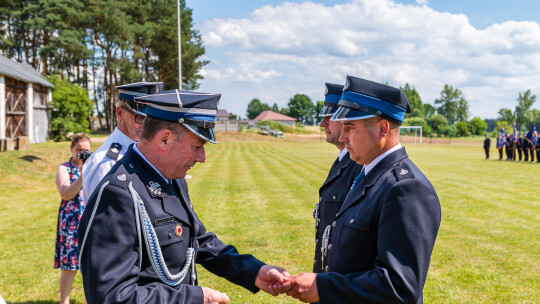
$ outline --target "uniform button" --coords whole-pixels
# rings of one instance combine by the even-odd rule
[[[329,267],[327,265],[325,268],[325,272],[328,272],[329,271]]]
[[[333,199],[334,200],[336,200],[336,196],[334,194]]]
[[[172,234],[170,231],[168,234],[168,238],[171,239],[172,235]]]
[[[322,195],[320,198],[320,203],[322,200]]]
[[[134,167],[134,165],[130,163],[129,166],[129,167],[133,169]]]
[[[316,239],[316,245],[318,243],[318,239]]]
[[[336,222],[335,221],[332,223],[332,227],[334,227],[335,229],[336,225]]]
[[[351,219],[350,222],[350,224],[353,224],[354,223],[354,219]]]
[[[317,262],[316,258],[314,261],[315,265]]]
[[[336,217],[340,214],[338,213],[340,212],[336,213]]]
[[[332,248],[332,244],[329,244],[328,249],[331,250]]]

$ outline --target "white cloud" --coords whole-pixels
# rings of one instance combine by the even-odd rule
[[[205,78],[200,89],[223,92],[221,106],[232,108],[231,112],[244,115],[247,103],[254,97],[259,97],[264,102],[286,105],[289,98],[296,93],[305,93],[315,100],[321,100],[324,82],[342,83],[348,74],[401,87],[407,82],[417,87],[424,102],[431,102],[438,96],[445,82],[461,89],[470,101],[472,115],[494,118],[499,107],[514,107],[518,93],[530,88],[535,93],[540,94],[540,26],[534,22],[508,22],[492,25],[482,30],[474,28],[465,15],[440,12],[430,9],[426,0],[416,0],[417,5],[404,5],[388,0],[355,0],[347,3],[330,6],[308,2],[299,4],[287,2],[277,6],[264,6],[252,12],[248,19],[211,19],[199,25],[211,63],[203,71]],[[264,100],[262,96],[266,96],[271,100]]]

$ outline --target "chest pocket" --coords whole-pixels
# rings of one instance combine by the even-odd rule
[[[176,243],[181,242],[189,236],[189,232],[187,227],[178,222],[174,221],[175,222],[170,222],[162,224],[157,224],[154,228],[159,241],[161,247]]]
[[[374,243],[375,237],[371,230],[371,221],[372,215],[364,212],[347,212],[340,217],[336,231],[337,240],[335,240],[340,249],[340,254],[346,256],[350,257],[367,258],[371,256],[374,250]]]
[[[154,227],[160,246],[163,257],[169,270],[174,274],[178,273],[183,265],[185,260],[186,251],[189,246],[189,236],[190,234],[189,227],[185,226],[180,222],[175,221],[157,224]],[[152,266],[148,261],[146,272],[153,276],[157,276]],[[177,226],[180,225],[182,231],[181,236],[177,236]],[[148,255],[145,251],[144,255]]]

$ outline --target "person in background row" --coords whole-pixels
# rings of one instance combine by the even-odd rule
[[[498,133],[497,144],[497,148],[499,152],[499,160],[502,160],[503,156],[504,141],[503,137],[501,133]]]
[[[518,133],[518,138],[515,143],[516,148],[517,152],[516,159],[518,154],[519,157],[519,161],[522,161],[522,155],[523,145],[523,141],[522,134],[520,133]]]
[[[163,83],[159,82],[139,82],[115,87],[119,92],[119,101],[116,107],[116,117],[118,122],[117,126],[107,139],[85,163],[83,170],[83,195],[87,201],[101,180],[124,154],[127,150],[129,145],[140,140],[142,129],[142,125],[146,116],[146,105],[134,101],[135,97],[142,96],[162,91]]]
[[[72,288],[73,282],[79,266],[78,225],[83,212],[85,203],[82,197],[82,185],[81,168],[83,165],[83,159],[77,157],[90,149],[90,139],[85,133],[77,133],[72,139],[70,147],[71,155],[70,159],[66,162],[61,164],[57,170],[55,180],[58,191],[61,197],[61,203],[59,208],[57,226],[54,265],[55,269],[61,268],[60,282],[59,284],[61,304],[69,304],[69,295]]]
[[[536,139],[536,146],[535,144],[536,152],[536,162],[539,163],[540,163],[540,141],[538,137]]]
[[[315,255],[313,268],[313,272],[318,273],[324,271],[321,258],[322,254],[321,247],[324,228],[331,223],[335,215],[341,207],[349,189],[355,178],[362,171],[362,166],[351,160],[348,150],[345,148],[345,144],[339,141],[341,135],[342,127],[341,123],[336,121],[330,121],[330,119],[337,110],[342,91],[344,86],[342,85],[326,83],[326,88],[324,105],[319,115],[322,119],[319,126],[324,128],[326,136],[326,142],[335,145],[340,151],[325,181],[319,190],[319,201],[316,205],[313,215],[315,220]]]
[[[506,159],[507,161],[513,159],[512,151],[513,143],[512,137],[508,132],[505,137],[505,150],[507,158]]]
[[[528,146],[529,146],[531,161],[531,163],[533,163],[535,158],[535,152],[537,139],[536,132],[533,133],[532,141],[526,140],[529,142]]]
[[[489,159],[490,141],[491,143],[491,141],[487,133],[485,135],[485,139],[483,145],[484,151],[485,149],[486,160]]]

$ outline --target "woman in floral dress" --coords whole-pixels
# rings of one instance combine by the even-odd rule
[[[60,285],[60,290],[61,304],[69,304],[69,296],[77,270],[79,269],[79,253],[77,229],[84,207],[84,202],[82,198],[82,178],[81,169],[84,162],[80,159],[76,155],[90,149],[90,139],[85,133],[78,133],[73,138],[70,145],[71,157],[68,161],[62,164],[58,167],[55,179],[58,190],[62,199],[60,204],[57,228],[54,268],[61,268]]]

